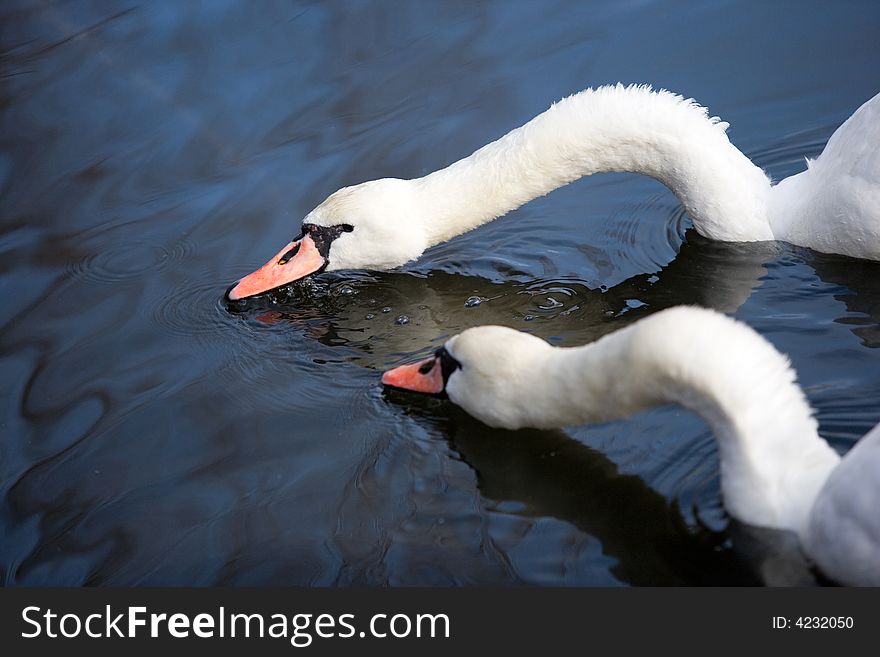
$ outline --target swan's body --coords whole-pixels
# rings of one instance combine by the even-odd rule
[[[880,584],[880,427],[874,429],[843,459],[818,435],[816,422],[787,359],[753,330],[714,311],[683,307],[660,312],[581,348],[555,348],[537,337],[493,325],[470,329],[450,339],[434,359],[386,373],[382,381],[389,385],[426,392],[446,392],[452,401],[490,426],[512,429],[527,427],[552,428],[615,420],[661,404],[677,403],[703,417],[715,435],[720,453],[721,487],[725,505],[731,516],[751,525],[794,531],[808,554],[825,574],[845,584]]]
[[[711,239],[730,241],[782,240],[821,251],[880,261],[880,94],[865,103],[833,134],[821,156],[803,172],[773,185],[767,175],[728,141],[727,124],[709,116],[704,108],[671,92],[621,85],[588,89],[561,100],[529,122],[444,169],[413,180],[381,179],[338,190],[305,217],[303,234],[279,253],[279,257],[311,236],[344,224],[352,230],[330,240],[319,258],[314,248],[300,249],[308,265],[277,257],[229,291],[232,299],[251,296],[318,271],[362,268],[389,269],[419,257],[426,249],[487,222],[576,179],[599,172],[624,171],[642,173],[662,181],[682,201],[699,233]]]

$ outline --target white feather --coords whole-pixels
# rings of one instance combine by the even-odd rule
[[[716,240],[735,241],[781,240],[822,251],[880,260],[880,94],[867,102],[833,134],[821,156],[800,173],[772,186],[768,176],[728,141],[725,124],[694,101],[664,90],[618,84],[579,92],[556,103],[529,122],[444,169],[413,180],[383,179],[341,189],[312,211],[303,221],[323,225],[348,223],[356,229],[331,245],[328,269],[391,268],[418,257],[426,248],[476,227],[579,178],[601,172],[628,171],[652,176],[667,185],[683,203],[700,234]]]

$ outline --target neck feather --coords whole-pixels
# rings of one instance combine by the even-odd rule
[[[701,416],[712,429],[720,451],[722,491],[726,507],[732,516],[752,525],[792,530],[803,536],[811,506],[839,457],[817,433],[817,424],[787,359],[753,330],[720,314],[696,308],[676,308],[655,314],[583,348],[556,349],[545,365],[549,370],[537,380],[558,381],[560,385],[543,393],[553,400],[540,401],[555,412],[554,424],[561,426],[618,419],[657,405],[675,403]]]
[[[618,85],[586,90],[561,100],[533,120],[444,169],[413,181],[422,201],[420,209],[431,244],[439,243],[491,220],[576,179],[599,172],[636,172],[656,178],[670,188],[685,206],[700,233],[715,240],[748,241],[773,239],[765,211],[771,183],[764,173],[730,143],[725,133],[727,124],[708,117],[707,111],[696,103],[666,91],[655,92],[647,87]]]

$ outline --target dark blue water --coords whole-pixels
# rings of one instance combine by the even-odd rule
[[[762,562],[721,508],[716,449],[704,423],[680,409],[660,408],[627,421],[555,432],[490,430],[444,402],[381,391],[379,371],[425,352],[446,336],[479,323],[509,324],[566,345],[582,344],[667,306],[696,302],[744,319],[790,356],[818,416],[822,434],[843,452],[880,419],[880,266],[780,244],[719,244],[699,238],[674,197],[655,181],[628,175],[596,175],[431,251],[401,271],[320,277],[311,290],[263,299],[234,314],[220,300],[228,284],[259,265],[293,234],[303,215],[336,188],[380,176],[415,177],[448,164],[532,117],[564,94],[606,82],[646,82],[694,97],[731,124],[730,139],[777,179],[798,171],[855,108],[880,90],[880,5],[876,3],[612,2],[205,2],[5,2],[0,13],[0,452],[0,580],[7,585],[309,585],[498,584],[583,585],[771,582],[789,568],[784,558]],[[466,308],[471,295],[487,300]]]

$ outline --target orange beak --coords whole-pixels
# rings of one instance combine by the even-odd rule
[[[298,241],[293,241],[288,244],[263,266],[242,279],[227,292],[228,298],[233,301],[264,293],[292,282],[318,271],[325,266],[326,260],[320,253],[311,237],[307,234]]]
[[[437,357],[433,357],[417,363],[400,366],[384,373],[382,377],[382,384],[397,388],[416,392],[432,394],[441,394],[444,389],[444,383],[441,366]]]

